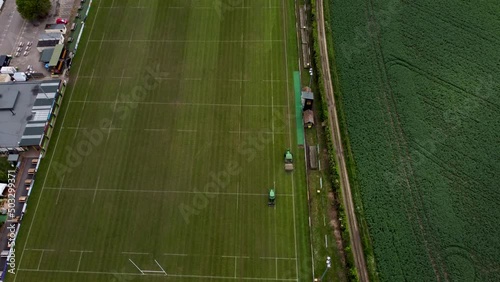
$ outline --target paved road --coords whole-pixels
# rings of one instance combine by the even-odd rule
[[[317,0],[317,13],[318,37],[320,48],[320,55],[322,63],[322,72],[324,80],[324,86],[326,91],[329,114],[329,124],[336,152],[336,160],[340,170],[340,180],[342,189],[344,205],[346,210],[349,225],[351,244],[356,267],[360,281],[369,281],[369,279],[360,236],[349,180],[343,147],[342,143],[338,118],[336,110],[335,101],[328,57],[327,43],[325,30],[323,8],[323,0]]]
[[[15,1],[11,0],[6,0],[3,9],[0,13],[0,54],[12,54],[15,49],[16,44],[20,38],[26,26],[26,21],[23,20],[17,11]]]

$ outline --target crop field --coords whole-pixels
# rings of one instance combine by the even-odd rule
[[[293,173],[283,171],[283,152],[287,148],[297,151],[295,134],[292,71],[297,61],[293,15],[293,2],[278,0],[94,0],[70,75],[71,80],[47,155],[42,164],[16,246],[16,275],[10,275],[8,281],[295,281],[309,279],[307,217],[304,198],[303,161],[299,160]],[[268,207],[268,193],[271,186],[276,188],[276,207]]]
[[[500,95],[500,67],[498,63],[500,36],[499,2],[492,0],[470,2],[466,1],[387,1],[357,0],[346,2],[329,0],[330,24],[333,36],[338,84],[354,160],[351,164],[356,181],[357,198],[362,200],[363,212],[372,242],[374,256],[367,259],[376,268],[381,281],[500,281],[500,242],[498,233],[500,224],[500,161]]]

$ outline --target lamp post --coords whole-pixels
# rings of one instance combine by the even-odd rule
[[[326,268],[319,281],[323,281],[324,278],[327,272],[331,267],[331,257],[327,256],[326,264]]]
[[[312,78],[313,74],[313,69],[311,68],[309,68],[310,79],[309,83],[309,87],[311,87]]]

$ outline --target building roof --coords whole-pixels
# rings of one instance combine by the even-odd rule
[[[9,154],[8,157],[8,162],[17,162],[19,159],[19,154]]]
[[[50,60],[54,51],[54,48],[50,48],[46,49],[41,52],[40,59],[39,61],[44,63],[48,63]]]
[[[52,47],[57,45],[61,41],[57,40],[46,40],[42,41],[38,41],[37,46],[38,47]]]
[[[313,92],[307,91],[302,91],[301,94],[302,99],[314,100],[314,97]]]
[[[314,116],[313,111],[309,110],[307,110],[303,112],[303,117],[305,125],[306,124],[314,124]]]
[[[0,83],[0,93],[18,93],[17,100],[12,111],[8,110],[0,110],[0,148],[13,148],[21,146],[32,146],[41,145],[47,123],[50,118],[55,101],[58,95],[58,91],[61,81],[59,80],[46,80],[42,81],[14,82]]]
[[[8,65],[9,62],[10,64],[10,58],[6,55],[0,55],[0,67],[6,65],[4,66]]]
[[[62,40],[60,39],[64,36],[60,33],[58,32],[53,32],[49,33],[40,33],[38,40],[40,41],[53,40]]]
[[[63,44],[59,44],[55,46],[53,53],[49,62],[48,65],[50,67],[56,66],[61,56],[62,51],[63,53],[64,46]]]
[[[61,30],[62,30],[66,28],[64,24],[46,24],[45,29],[51,29],[56,30],[54,29]]]
[[[0,92],[0,110],[9,110],[14,109],[17,100],[20,93],[20,92],[15,89],[16,88],[10,88],[10,87]]]

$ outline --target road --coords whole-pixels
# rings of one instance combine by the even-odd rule
[[[17,43],[24,32],[27,24],[20,16],[16,9],[16,5],[15,1],[10,0],[5,2],[3,9],[0,13],[0,54],[12,54],[15,49]]]
[[[339,176],[340,180],[343,197],[343,202],[346,212],[349,225],[351,248],[353,252],[354,261],[360,281],[369,281],[368,273],[356,216],[347,169],[337,113],[332,82],[331,78],[325,29],[325,23],[323,9],[323,0],[317,0],[317,15],[318,37],[320,49],[320,56],[322,64],[322,74],[324,81],[324,85],[327,97],[329,116],[329,125],[331,132],[332,138],[336,152],[336,161],[340,170]]]

